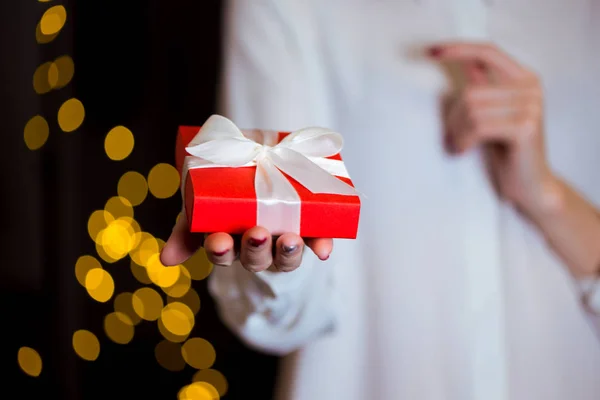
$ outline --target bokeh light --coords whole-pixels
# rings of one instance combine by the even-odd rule
[[[134,206],[141,204],[146,199],[148,192],[148,185],[144,176],[138,172],[132,171],[127,171],[119,180],[117,189],[118,195],[126,199]]]
[[[35,36],[36,34],[36,42],[39,44],[45,44],[49,43],[55,39],[58,35],[58,33],[56,33],[52,35],[44,35],[41,31],[41,27],[39,22],[36,27],[36,31]]]
[[[169,331],[164,325],[161,319],[159,318],[157,322],[158,329],[162,336],[169,341],[176,343],[181,343],[188,339],[189,334],[181,335],[177,335]]]
[[[217,389],[213,387],[210,383],[204,382],[195,382],[182,388],[178,394],[178,400],[219,400],[220,398]]]
[[[176,372],[180,371],[184,369],[186,364],[182,357],[181,350],[181,345],[166,340],[162,340],[164,341],[159,342],[155,348],[155,356],[158,363],[164,368],[170,371]]]
[[[127,128],[123,126],[117,126],[110,130],[106,136],[104,145],[107,156],[114,161],[119,161],[128,157],[132,151],[134,146],[134,137],[131,131]]]
[[[49,82],[52,89],[59,89],[64,87],[68,85],[71,81],[74,75],[74,63],[71,57],[67,55],[56,58],[50,67],[49,76]]]
[[[156,238],[150,234],[146,232],[141,232],[140,237],[139,245],[131,251],[130,256],[132,260],[141,266],[146,267],[150,258],[154,255],[158,254],[159,250],[159,244]]]
[[[214,364],[216,357],[216,353],[212,345],[207,340],[200,338],[191,338],[185,342],[182,347],[182,355],[187,364],[196,369],[208,369]]]
[[[77,330],[73,335],[72,339],[72,343],[74,350],[78,356],[85,360],[89,361],[93,361],[97,359],[99,355],[100,351],[100,345],[99,341],[95,335],[91,332],[86,330]]]
[[[136,314],[141,318],[148,321],[155,321],[160,317],[163,307],[163,300],[160,294],[151,288],[145,287],[137,290],[133,293],[132,300],[132,307]]]
[[[150,192],[157,198],[162,199],[168,198],[174,195],[179,190],[180,179],[178,171],[170,164],[160,163],[153,167],[150,171],[147,179]]]
[[[192,379],[193,382],[206,382],[213,386],[221,397],[227,393],[228,387],[228,383],[224,375],[219,371],[212,369],[205,369],[199,371],[195,373]]]
[[[160,255],[158,252],[150,256],[146,265],[146,269],[149,277],[154,284],[162,288],[170,287],[176,284],[181,274],[182,269],[180,265],[172,266],[164,266],[160,260]]]
[[[136,313],[133,307],[133,294],[128,292],[124,292],[117,295],[114,300],[114,308],[115,312],[120,313],[126,315],[134,326],[139,324],[142,320],[140,316]]]
[[[49,92],[52,88],[50,81],[51,77],[51,70],[52,62],[47,62],[40,65],[35,71],[33,77],[33,86],[36,93],[41,95]]]
[[[36,150],[42,147],[46,142],[49,136],[49,126],[46,120],[40,115],[36,115],[29,120],[25,126],[24,131],[24,140],[27,147],[31,150]]]
[[[194,315],[198,313],[201,307],[201,303],[200,298],[197,292],[192,288],[183,296],[178,298],[170,297],[166,298],[168,303],[177,302],[182,302],[190,308]]]
[[[160,319],[166,329],[173,334],[180,336],[189,335],[195,323],[194,314],[188,306],[180,302],[173,302],[166,305],[161,312]]]
[[[63,27],[67,19],[67,15],[65,7],[61,5],[57,5],[50,8],[44,13],[40,21],[40,29],[42,34],[47,36],[57,34]]]
[[[114,221],[114,217],[108,212],[104,210],[95,210],[90,216],[88,220],[88,233],[94,242],[99,243],[100,240],[99,233],[107,227],[110,222]]]
[[[204,279],[209,276],[212,271],[213,267],[212,263],[208,259],[204,248],[200,248],[192,257],[185,262],[183,264],[190,273],[192,280],[199,281]]]
[[[110,214],[109,220],[105,221],[108,223],[111,223],[110,216],[114,219],[125,217],[133,218],[134,213],[133,206],[127,198],[119,196],[114,196],[109,199],[105,205],[104,210]]]
[[[133,323],[129,316],[120,312],[114,312],[107,315],[104,320],[104,330],[107,336],[114,342],[120,344],[127,344],[133,339],[134,333],[134,328]]]
[[[79,128],[83,122],[85,117],[85,110],[83,104],[77,99],[73,98],[64,102],[59,109],[58,114],[58,123],[61,129],[65,132],[72,132]]]
[[[152,283],[150,279],[147,274],[145,267],[138,265],[135,261],[131,260],[130,265],[130,267],[132,274],[140,283],[145,284],[150,284]]]
[[[170,286],[162,288],[165,293],[169,296],[173,298],[179,298],[184,296],[190,290],[191,284],[191,278],[190,274],[184,266],[179,266],[180,273],[178,278],[174,284]]]
[[[105,270],[100,268],[96,268],[89,271],[88,272],[85,279],[85,286],[87,291],[91,298],[99,302],[107,302],[112,296],[114,292],[114,281],[111,275]]]
[[[42,369],[42,361],[41,357],[38,352],[34,349],[29,347],[21,347],[18,351],[17,357],[18,363],[23,372],[30,376],[34,377],[38,377],[41,373]]]
[[[88,272],[94,269],[102,269],[102,265],[97,259],[92,256],[88,255],[84,255],[79,257],[76,263],[75,268],[75,275],[79,283],[85,288],[85,283],[86,277]]]

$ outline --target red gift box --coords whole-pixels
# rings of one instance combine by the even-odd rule
[[[183,166],[191,154],[185,149],[199,132],[201,127],[181,126],[178,131],[176,149],[176,165],[182,176],[185,210],[191,232],[224,232],[232,234],[241,234],[260,223],[258,219],[258,203],[255,185],[256,166],[187,169]],[[303,237],[318,237],[356,239],[357,234],[361,203],[358,195],[314,193],[287,174],[280,172],[288,179],[300,198],[299,211],[299,234]],[[242,130],[244,137],[252,137],[258,143],[262,131],[252,130]],[[290,134],[288,132],[276,132],[278,143]],[[335,177],[353,187],[349,177]],[[340,153],[326,158],[341,161]],[[275,235],[283,233],[271,231]]]

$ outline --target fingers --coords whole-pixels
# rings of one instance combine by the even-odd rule
[[[275,255],[274,264],[277,270],[284,272],[292,271],[299,267],[301,263],[304,245],[303,239],[299,236],[294,234],[284,234],[278,238],[275,244]]]
[[[246,232],[242,237],[241,242],[240,260],[244,268],[252,272],[260,272],[270,267],[273,263],[272,240],[269,231],[261,227],[254,227]]]
[[[487,43],[470,43],[456,42],[435,45],[429,48],[429,55],[434,58],[441,61],[457,61],[473,63],[482,63],[487,67],[497,73],[499,77],[508,80],[516,80],[528,77],[532,74],[512,58],[495,46]]]
[[[196,233],[190,233],[185,215],[182,215],[178,220],[172,232],[161,253],[160,258],[161,262],[166,266],[181,264],[192,256],[203,243],[203,235]]]
[[[209,261],[218,266],[230,266],[235,261],[236,257],[233,238],[229,234],[223,233],[213,233],[205,238],[204,245]]]
[[[327,260],[332,252],[333,248],[333,240],[328,238],[316,238],[312,239],[306,239],[305,242],[308,247],[312,250],[319,259],[323,261]]]

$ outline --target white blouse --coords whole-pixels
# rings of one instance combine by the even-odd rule
[[[600,345],[569,274],[538,232],[494,194],[477,151],[456,159],[443,151],[439,100],[446,91],[461,85],[460,75],[420,56],[425,45],[456,39],[493,41],[542,77],[546,94],[546,134],[550,161],[555,170],[591,200],[600,203],[600,184],[596,175],[600,167],[600,1],[587,0],[230,0],[227,9],[222,113],[241,127],[289,130],[316,125],[334,128],[345,136],[344,158],[357,187],[365,194],[358,240],[336,242],[332,259],[322,264],[307,250],[302,267],[292,273],[249,273],[239,265],[214,270],[209,285],[225,323],[251,347],[270,353],[285,355],[278,393],[280,399],[409,400],[598,400],[600,396]]]

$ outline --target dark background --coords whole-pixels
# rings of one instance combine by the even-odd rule
[[[177,125],[199,125],[215,111],[220,55],[221,2],[217,0],[102,0],[58,0],[47,3],[1,0],[0,5],[0,31],[1,143],[0,172],[2,178],[0,285],[0,367],[3,371],[3,395],[26,399],[40,398],[85,399],[176,398],[177,391],[188,382],[195,371],[189,368],[177,373],[166,371],[154,360],[154,347],[161,338],[155,325],[137,326],[133,341],[125,346],[112,343],[102,331],[103,316],[112,311],[112,301],[104,304],[93,302],[74,277],[74,266],[79,255],[96,253],[87,233],[87,219],[92,211],[102,208],[109,197],[116,195],[116,182],[126,170],[135,170],[145,175],[158,162],[174,163],[174,143]],[[220,324],[203,281],[196,285],[202,304],[193,335],[205,338],[216,348],[217,358],[214,368],[224,373],[230,388],[224,399],[269,399],[276,371],[276,359],[248,351]],[[179,196],[161,201],[150,196],[136,211],[136,218],[146,231],[166,240],[180,207]],[[74,57],[75,77],[67,87],[42,95],[36,94],[31,84],[34,71],[41,64],[64,54]],[[111,162],[104,153],[103,143],[106,133],[115,125],[125,125],[136,135],[134,152],[122,162]],[[34,29],[46,8],[62,3],[67,9],[67,23],[53,43],[37,44]],[[87,112],[83,125],[73,133],[62,133],[56,122],[56,113],[61,103],[74,96],[82,101]],[[72,333],[79,329],[90,329],[101,341],[101,354],[96,362],[86,362],[76,357],[71,344]],[[38,113],[50,122],[50,138],[40,150],[32,151],[25,146],[22,132],[27,121]],[[43,372],[37,379],[25,375],[17,365],[17,350],[22,346],[34,347],[42,356]],[[116,292],[136,290],[126,261],[110,267],[116,283]]]

